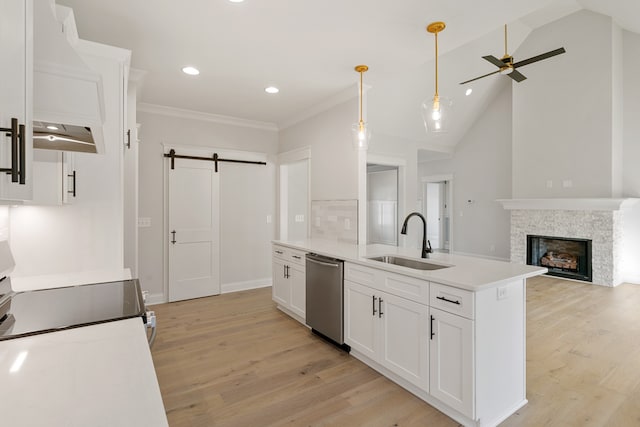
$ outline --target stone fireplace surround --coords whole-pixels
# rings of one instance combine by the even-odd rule
[[[504,208],[511,211],[511,253],[510,258],[512,262],[525,264],[527,253],[527,235],[535,235],[587,239],[592,240],[592,283],[607,286],[615,286],[625,281],[623,271],[624,232],[625,226],[624,213],[639,199],[499,199]]]

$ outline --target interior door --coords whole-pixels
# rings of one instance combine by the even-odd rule
[[[219,174],[215,173],[213,162],[184,159],[175,159],[175,168],[169,171],[169,228],[167,238],[169,242],[169,301],[175,301],[219,294],[220,290],[219,262],[220,256],[219,219]]]

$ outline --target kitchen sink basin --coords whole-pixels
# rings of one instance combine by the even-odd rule
[[[386,256],[380,256],[367,258],[371,260],[400,266],[420,270],[436,270],[451,267],[448,265],[436,264],[421,260],[417,259],[394,256],[384,255]]]

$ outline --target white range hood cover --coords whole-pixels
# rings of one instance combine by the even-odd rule
[[[34,67],[33,86],[34,107],[33,116],[34,120],[89,127],[93,135],[98,153],[104,153],[104,139],[102,127],[104,122],[104,100],[101,76],[87,65],[69,42],[69,39],[78,38],[74,28],[68,39],[63,31],[70,31],[68,23],[74,21],[71,9],[65,8],[59,10],[64,13],[65,26],[56,18],[56,6],[54,0],[39,0],[34,2]]]

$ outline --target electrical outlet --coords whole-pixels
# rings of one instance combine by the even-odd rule
[[[272,222],[272,215],[267,215],[266,218],[266,222],[267,224],[271,224]]]
[[[302,214],[299,214],[295,215],[295,222],[304,222],[304,215]]]
[[[497,290],[497,298],[498,300],[502,300],[507,298],[507,287],[498,287]]]
[[[351,228],[350,223],[350,219],[348,218],[347,217],[344,221],[344,229],[346,230],[350,230]]]

